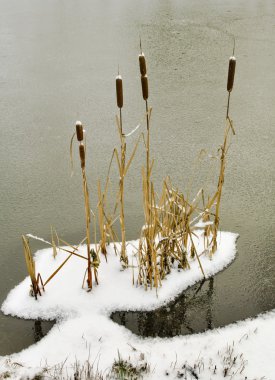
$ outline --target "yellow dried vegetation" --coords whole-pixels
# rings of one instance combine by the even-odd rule
[[[41,295],[41,291],[55,276],[73,255],[87,262],[87,266],[83,280],[82,287],[84,287],[86,276],[88,290],[92,290],[93,280],[98,284],[98,267],[100,263],[99,253],[104,254],[107,261],[107,246],[112,240],[115,251],[119,254],[121,263],[124,269],[129,266],[129,259],[127,253],[125,213],[124,201],[125,195],[125,179],[140,142],[143,141],[145,149],[145,161],[141,169],[144,217],[144,223],[141,229],[138,249],[136,255],[138,266],[137,285],[143,285],[145,289],[152,288],[158,289],[166,275],[170,273],[173,266],[181,270],[189,269],[191,260],[197,261],[203,276],[206,276],[199,255],[204,254],[213,255],[217,249],[217,240],[220,218],[220,205],[225,176],[226,161],[231,134],[235,134],[232,120],[229,115],[230,96],[233,89],[236,61],[233,53],[229,60],[227,87],[228,96],[226,116],[226,124],[223,142],[218,151],[219,169],[217,188],[213,195],[206,195],[203,187],[199,190],[193,200],[173,186],[169,177],[164,179],[160,196],[158,196],[152,180],[152,173],[154,161],[150,155],[150,132],[152,108],[148,106],[149,91],[146,59],[140,44],[140,53],[138,57],[141,82],[142,97],[145,103],[145,115],[146,131],[139,134],[130,157],[127,162],[127,148],[126,139],[141,127],[141,123],[130,133],[126,135],[123,130],[122,116],[123,100],[123,81],[121,75],[116,76],[116,100],[119,113],[116,117],[116,125],[118,132],[120,144],[120,149],[114,148],[109,165],[104,189],[98,180],[97,192],[98,200],[97,206],[100,240],[97,245],[96,228],[96,217],[90,208],[89,193],[86,174],[86,150],[85,131],[81,122],[76,122],[76,130],[71,140],[70,149],[71,162],[73,171],[72,149],[74,136],[76,136],[79,144],[79,150],[85,211],[85,237],[78,246],[72,245],[59,238],[55,230],[51,227],[51,242],[43,241],[52,246],[54,258],[59,251],[69,254],[66,258],[44,283],[40,274],[36,275],[35,264],[31,252],[28,239],[24,236],[22,238],[25,258],[34,296]],[[107,201],[111,168],[114,161],[117,165],[119,178],[118,185],[118,190],[113,211],[108,212]],[[196,241],[198,229],[203,229],[204,237],[204,252],[199,254],[197,250]],[[91,213],[94,220],[94,244],[95,249],[91,248]],[[118,239],[114,225],[119,220],[121,236],[121,244],[117,243]],[[86,257],[79,253],[78,248],[85,241],[87,252]],[[61,247],[60,243],[66,244],[67,248]]]

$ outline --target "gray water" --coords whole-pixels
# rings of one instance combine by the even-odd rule
[[[144,108],[141,93],[137,58],[140,34],[147,59],[150,88],[150,103],[153,107],[152,122],[152,154],[155,158],[154,175],[155,186],[159,190],[163,176],[170,175],[174,183],[183,190],[188,186],[189,178],[195,173],[193,164],[201,148],[213,153],[222,142],[226,104],[226,82],[228,59],[232,51],[232,34],[236,39],[237,72],[234,91],[232,95],[231,110],[237,133],[232,141],[226,173],[222,204],[221,229],[240,233],[237,258],[231,266],[215,278],[211,298],[211,308],[214,321],[221,320],[226,324],[275,307],[274,255],[274,192],[275,48],[275,1],[238,0],[211,0],[206,2],[185,0],[117,1],[85,0],[78,1],[0,0],[0,160],[1,164],[0,231],[0,304],[5,298],[9,290],[26,276],[26,272],[20,237],[23,232],[50,238],[50,224],[55,226],[60,236],[74,243],[80,241],[84,234],[84,214],[80,175],[77,160],[74,177],[70,178],[69,143],[76,119],[86,124],[88,151],[88,175],[93,208],[96,202],[96,178],[104,179],[113,147],[118,141],[114,120],[116,109],[114,80],[119,66],[124,82],[125,105],[123,112],[126,133],[142,119]],[[18,320],[0,314],[0,355],[7,354],[26,347],[49,329],[50,325]],[[142,220],[140,169],[144,154],[140,147],[127,179],[127,239],[137,238]],[[192,189],[199,189],[205,179],[206,165],[202,166],[194,177]],[[214,173],[209,180],[208,191],[214,190],[216,179]],[[133,146],[135,137],[128,140],[128,152]],[[42,247],[37,243],[32,243],[33,250]]]

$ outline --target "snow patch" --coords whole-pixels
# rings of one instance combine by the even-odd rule
[[[175,270],[162,282],[162,288],[145,291],[143,287],[132,286],[133,269],[121,270],[119,259],[115,254],[114,248],[111,244],[108,248],[108,263],[102,258],[98,271],[99,285],[94,285],[91,292],[87,292],[81,288],[86,265],[85,261],[73,256],[52,281],[47,284],[45,293],[37,301],[29,295],[30,281],[28,277],[9,293],[1,308],[4,313],[23,318],[57,320],[57,324],[52,329],[42,340],[19,353],[0,358],[1,372],[10,367],[11,363],[21,363],[18,367],[12,369],[12,378],[17,379],[41,371],[43,367],[51,368],[59,364],[70,374],[76,359],[83,363],[90,357],[92,362],[97,357],[97,367],[103,371],[110,369],[119,352],[121,357],[126,358],[136,363],[143,357],[150,365],[151,371],[144,378],[155,379],[184,377],[191,379],[193,375],[191,369],[193,368],[199,379],[222,379],[226,367],[225,363],[236,358],[229,371],[237,372],[232,379],[259,378],[274,379],[273,367],[275,351],[275,312],[273,311],[257,318],[201,334],[182,336],[167,339],[159,338],[144,338],[136,336],[127,329],[111,321],[108,315],[117,310],[151,310],[167,303],[173,299],[185,289],[203,278],[197,260],[190,262],[190,270]],[[205,254],[200,257],[206,276],[210,277],[230,264],[236,255],[236,244],[237,235],[229,232],[220,232],[218,242],[218,250],[211,260]],[[43,249],[34,254],[37,271],[41,273],[44,281],[64,260],[68,254],[60,250],[55,260],[52,255],[52,249]],[[127,247],[130,263],[136,264],[136,255],[139,241],[132,241]],[[201,235],[197,243],[200,252],[204,251],[203,238]],[[87,246],[83,245],[79,249],[84,256]],[[134,271],[135,282],[137,278],[137,267]]]

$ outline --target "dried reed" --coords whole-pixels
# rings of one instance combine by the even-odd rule
[[[101,237],[100,246],[103,253],[106,246],[106,242],[112,240],[114,247],[116,253],[117,251],[116,242],[119,240],[113,227],[116,222],[119,218],[121,230],[123,231],[123,222],[121,226],[121,222],[124,218],[121,219],[121,210],[123,211],[122,215],[124,215],[124,199],[122,190],[124,189],[124,180],[119,182],[119,189],[117,194],[113,212],[110,215],[106,210],[106,201],[110,180],[110,173],[114,158],[115,158],[118,167],[119,177],[125,179],[127,173],[136,153],[138,146],[143,135],[139,135],[128,162],[126,163],[126,153],[123,153],[126,148],[126,138],[130,136],[137,130],[139,126],[134,129],[129,135],[121,134],[121,129],[120,118],[116,115],[116,123],[120,138],[122,149],[119,154],[117,149],[114,148],[109,165],[104,190],[102,193],[100,183],[98,183],[98,201],[99,223]],[[121,257],[121,251],[119,251],[123,268],[127,266],[127,255]],[[119,99],[123,98],[119,95],[117,104],[121,105],[124,103]],[[119,216],[116,216],[118,206],[120,206],[120,212]],[[125,254],[126,252],[126,236],[125,238]],[[122,88],[122,86],[118,86],[118,90]],[[125,161],[123,162],[124,155],[125,157]],[[122,141],[124,138],[124,144]]]
[[[173,266],[177,265],[178,269],[190,269],[190,261],[196,259],[204,277],[205,275],[196,246],[195,241],[198,220],[203,223],[205,242],[205,252],[212,254],[217,250],[217,235],[220,218],[220,205],[225,173],[226,160],[229,144],[230,132],[235,133],[232,121],[229,116],[230,95],[233,89],[236,63],[233,50],[233,55],[229,60],[227,87],[228,96],[225,133],[223,143],[219,150],[219,175],[217,188],[213,196],[208,196],[206,201],[203,188],[199,190],[193,200],[189,201],[189,189],[186,196],[177,189],[173,187],[169,178],[163,181],[162,193],[159,198],[156,192],[151,178],[154,161],[150,157],[150,131],[151,109],[148,105],[149,91],[146,60],[140,44],[139,64],[141,79],[142,96],[145,102],[146,130],[146,137],[141,133],[127,163],[126,160],[126,139],[132,132],[126,136],[123,132],[122,116],[123,100],[123,82],[120,74],[116,78],[116,98],[119,115],[116,120],[120,141],[120,151],[114,148],[109,167],[104,190],[101,189],[100,181],[98,181],[98,214],[101,239],[99,245],[96,244],[96,226],[94,232],[95,250],[91,248],[90,226],[92,212],[95,226],[95,216],[90,208],[86,172],[86,147],[84,143],[84,130],[81,122],[76,122],[76,130],[71,142],[71,163],[72,161],[72,144],[75,134],[79,143],[79,154],[82,173],[82,180],[85,210],[87,257],[77,253],[78,247],[73,246],[58,238],[56,231],[51,228],[51,243],[47,242],[53,249],[53,257],[57,256],[57,248],[70,254],[51,275],[44,284],[40,275],[36,276],[35,267],[28,240],[22,235],[25,258],[32,285],[34,296],[41,295],[40,286],[44,287],[61,269],[68,261],[74,255],[87,261],[87,268],[84,276],[83,284],[87,276],[88,289],[92,289],[92,269],[96,283],[98,283],[97,269],[100,261],[98,256],[99,248],[106,257],[108,240],[118,240],[113,225],[117,219],[116,212],[119,206],[119,217],[121,232],[121,242],[120,257],[123,267],[128,267],[128,259],[126,247],[126,236],[124,198],[125,194],[124,183],[125,178],[136,152],[142,136],[146,151],[146,161],[142,169],[142,180],[143,202],[145,223],[141,230],[138,253],[138,262],[139,270],[137,282],[147,288],[158,288]],[[113,213],[109,215],[106,211],[106,200],[111,167],[115,157],[119,173],[119,188]],[[66,244],[70,249],[60,247],[60,241]],[[134,283],[134,273],[131,279]]]
[[[40,292],[39,281],[44,291],[44,286],[41,275],[38,273],[37,277],[36,275],[35,262],[34,262],[31,251],[28,239],[23,235],[22,236],[23,246],[25,259],[28,272],[31,280],[32,286],[32,292],[36,300],[38,293],[41,297],[41,290]]]
[[[236,59],[234,55],[235,47],[235,39],[234,41],[233,53],[232,55],[229,59],[228,74],[227,84],[228,98],[227,107],[226,120],[229,116],[230,96],[230,95],[233,89],[235,73],[236,63]]]
[[[116,91],[117,105],[119,109],[119,113],[118,128],[121,145],[120,152],[120,158],[117,157],[118,161],[119,173],[120,176],[119,181],[119,192],[120,214],[121,238],[121,244],[120,259],[123,266],[128,267],[128,259],[126,249],[126,235],[125,226],[124,203],[124,181],[126,165],[126,144],[125,137],[123,133],[122,120],[123,94],[123,84],[122,79],[119,74],[116,78]]]
[[[146,129],[147,129],[145,146],[146,152],[146,171],[142,170],[143,190],[143,201],[145,220],[145,225],[142,230],[142,243],[140,246],[140,250],[139,257],[142,258],[142,262],[145,267],[146,278],[145,283],[152,287],[153,281],[156,288],[158,287],[159,279],[159,274],[156,257],[157,257],[156,244],[156,225],[157,221],[156,214],[152,212],[152,207],[155,206],[155,194],[153,185],[150,180],[153,163],[150,162],[150,125],[151,109],[149,110],[148,104],[149,92],[146,59],[144,53],[142,52],[141,41],[140,42],[139,64],[141,79],[142,96],[145,102],[146,118]]]
[[[98,214],[99,228],[101,236],[100,245],[101,252],[105,255],[106,260],[107,260],[107,256],[106,258],[107,252],[106,246],[107,238],[107,231],[106,226],[104,222],[105,216],[104,218],[105,200],[105,192],[103,193],[102,194],[100,181],[98,181],[98,206],[97,204],[98,210]]]
[[[95,280],[98,285],[97,267],[92,264],[91,259],[91,255],[94,253],[91,250],[90,226],[91,220],[90,212],[89,195],[85,167],[86,161],[85,157],[86,153],[84,144],[83,143],[83,127],[82,123],[78,121],[76,124],[76,132],[77,138],[79,142],[79,152],[82,174],[82,180],[84,199],[85,210],[86,232],[87,256],[88,261],[87,266],[87,285],[89,289],[92,289],[92,268],[93,266]],[[94,262],[94,256],[93,259]]]
[[[53,250],[53,257],[56,258],[57,254],[57,249],[54,237],[54,232],[55,232],[55,234],[58,240],[58,237],[56,231],[53,230],[53,228],[51,225],[51,239]],[[59,241],[58,244],[59,246]]]
[[[214,219],[213,224],[205,227],[205,236],[208,243],[210,241],[209,245],[212,244],[211,251],[212,255],[217,249],[217,235],[219,226],[220,218],[220,206],[223,187],[224,182],[226,162],[226,158],[229,147],[230,131],[235,136],[235,131],[233,126],[233,122],[229,116],[230,96],[233,89],[234,80],[236,63],[236,58],[234,57],[235,43],[234,41],[233,55],[229,59],[227,87],[228,96],[226,118],[226,124],[223,143],[218,152],[220,164],[219,175],[217,189],[213,197],[209,198],[206,207],[207,211],[204,216],[204,221],[209,223],[210,219],[210,211],[214,206]]]

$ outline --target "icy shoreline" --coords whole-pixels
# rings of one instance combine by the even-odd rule
[[[150,371],[143,377],[149,379],[176,378],[182,374],[188,379],[194,378],[189,368],[194,368],[199,379],[222,379],[226,373],[229,377],[234,373],[232,379],[259,379],[264,376],[268,379],[274,379],[273,360],[275,356],[275,341],[272,336],[275,325],[275,312],[271,311],[252,320],[243,321],[229,326],[200,334],[170,338],[141,338],[110,320],[109,315],[116,310],[150,310],[169,302],[185,289],[203,278],[196,260],[192,262],[190,270],[183,271],[173,270],[158,290],[158,297],[154,289],[145,292],[144,288],[132,286],[133,269],[121,271],[119,259],[114,253],[113,246],[109,246],[107,264],[103,256],[99,271],[99,286],[94,285],[92,292],[88,293],[81,288],[86,263],[73,256],[53,281],[48,284],[46,291],[37,301],[29,295],[30,281],[28,277],[11,291],[1,308],[4,313],[23,318],[59,320],[58,322],[42,340],[19,353],[0,358],[0,374],[8,371],[14,379],[19,379],[39,373],[47,366],[48,372],[43,373],[47,376],[61,366],[64,372],[73,375],[76,360],[83,364],[89,358],[105,374],[109,371],[119,352],[121,357],[136,365],[145,360],[150,366]],[[208,278],[228,266],[233,260],[236,254],[236,234],[221,232],[218,249],[212,260],[201,255],[202,265]],[[45,279],[64,259],[67,255],[59,251],[57,258],[52,258],[52,249],[44,249],[36,253],[35,258],[37,269]],[[128,254],[134,258],[137,242],[128,243]],[[197,243],[202,249],[203,243],[201,238]],[[81,246],[81,251],[85,252],[85,246]],[[15,361],[20,365],[14,366]],[[137,279],[136,272],[133,278]]]

